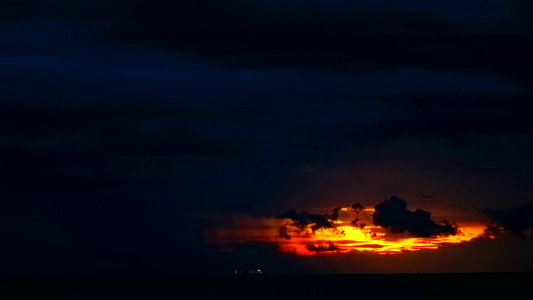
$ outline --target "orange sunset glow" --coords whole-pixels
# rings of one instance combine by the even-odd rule
[[[391,233],[381,226],[372,225],[372,216],[374,209],[366,208],[356,212],[350,207],[343,207],[338,210],[337,220],[332,221],[333,227],[315,229],[311,223],[304,226],[295,225],[292,219],[280,218],[255,218],[244,216],[231,216],[231,224],[226,226],[219,226],[207,229],[204,233],[204,237],[208,243],[224,251],[231,251],[239,244],[250,242],[259,242],[276,244],[282,252],[300,255],[330,255],[358,251],[379,254],[393,254],[416,251],[427,249],[437,249],[445,244],[455,244],[469,241],[484,234],[485,223],[465,222],[457,224],[457,234],[439,235],[428,237],[421,237],[406,233]]]

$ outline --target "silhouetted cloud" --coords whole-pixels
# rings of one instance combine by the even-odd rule
[[[414,212],[407,209],[407,205],[405,201],[393,195],[389,200],[385,197],[384,202],[380,203],[375,206],[375,211],[372,215],[374,225],[384,227],[391,233],[403,233],[407,232],[419,237],[433,237],[441,235],[455,235],[460,233],[457,224],[442,220],[439,225],[431,219],[431,213],[417,208]],[[335,230],[336,227],[333,221],[338,219],[338,215],[343,206],[333,208],[332,212],[324,215],[314,214],[303,212],[299,213],[293,209],[283,213],[277,217],[292,220],[294,226],[303,231],[310,226],[313,233],[317,230],[323,228],[331,228]],[[367,224],[361,223],[360,213],[364,211],[364,206],[359,203],[355,203],[348,208],[356,215],[351,222],[352,226],[363,229]],[[287,227],[283,226],[278,229],[278,237],[291,239],[287,232]]]
[[[402,233],[407,232],[420,237],[430,237],[440,235],[454,235],[458,233],[457,226],[444,221],[442,225],[435,223],[431,218],[431,213],[420,209],[415,210],[414,212],[407,209],[407,206],[405,201],[395,196],[388,198],[390,199],[385,198],[384,202],[380,203],[376,205],[374,214],[372,215],[374,224],[385,228],[391,233]]]
[[[283,226],[278,229],[278,237],[283,238],[287,240],[290,240],[291,238],[287,231],[287,227],[285,226]]]
[[[353,207],[351,208],[355,210],[353,211],[359,212],[363,210],[364,208],[365,207],[361,204],[359,203],[355,203],[350,207]]]
[[[308,225],[311,225],[311,229],[313,232],[319,229],[324,228],[334,228],[334,224],[330,221],[324,216],[317,214],[308,213],[304,211],[305,212],[298,213],[293,209],[279,215],[278,217],[284,219],[289,219],[293,220],[295,226],[302,230],[307,228]]]
[[[339,211],[340,211],[342,207],[340,206],[336,206],[331,212],[325,216],[327,219],[335,221],[337,220],[339,215]]]
[[[329,241],[327,247],[326,245],[322,245],[316,246],[314,244],[310,244],[306,245],[306,247],[309,251],[318,252],[316,253],[325,252],[334,251],[338,250],[338,246],[337,248],[331,241]]]
[[[533,202],[529,202],[518,206],[507,209],[484,209],[482,212],[491,218],[491,223],[488,224],[486,232],[492,234],[502,230],[518,234],[523,234],[530,235],[533,228]]]
[[[353,210],[355,214],[355,216],[353,220],[350,222],[354,225],[352,226],[356,226],[362,229],[367,225],[363,223],[359,223],[360,219],[360,213],[364,210],[364,206],[362,204],[358,203],[354,203],[351,207]]]

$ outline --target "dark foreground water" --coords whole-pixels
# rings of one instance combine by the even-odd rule
[[[174,277],[127,278],[123,277],[87,278],[1,278],[0,283],[0,299],[7,299],[274,299],[435,299],[490,299],[497,294],[504,295],[507,300],[516,297],[528,299],[533,291],[533,273],[470,273],[468,274],[401,274],[379,275],[300,275],[296,276],[259,274],[245,275]]]

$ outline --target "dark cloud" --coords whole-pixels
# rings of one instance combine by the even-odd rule
[[[475,1],[437,0],[429,2],[421,0],[411,0],[399,2],[392,0],[382,0],[378,2],[373,2],[357,0],[355,1],[333,0],[326,2],[318,0],[309,0],[305,1],[297,0],[275,0],[265,1],[245,0],[249,3],[253,3],[257,6],[264,7],[276,11],[283,11],[312,9],[326,11],[365,11],[369,12],[382,11],[389,11],[417,13],[421,13],[448,20],[473,24],[488,22],[493,22],[503,18],[509,17],[512,12],[514,1],[496,0]]]
[[[389,232],[393,234],[405,233],[406,232],[419,237],[433,237],[441,235],[455,235],[460,233],[457,224],[451,223],[446,220],[441,221],[439,225],[431,219],[431,213],[420,209],[413,211],[408,210],[406,202],[395,196],[391,196],[388,200],[385,196],[384,202],[380,203],[375,206],[375,212],[371,215],[374,225],[383,227]],[[305,230],[310,225],[313,232],[321,228],[331,228],[335,230],[335,225],[332,221],[337,220],[339,211],[343,208],[339,205],[330,213],[324,215],[312,214],[305,212],[298,213],[293,209],[279,215],[279,218],[293,220],[292,224],[301,230]],[[355,216],[351,222],[352,226],[362,229],[367,225],[361,222],[361,214],[365,207],[359,203],[355,203],[350,207]],[[286,239],[290,239],[285,225],[278,229],[278,236]]]
[[[405,69],[452,70],[486,75],[491,74],[526,84],[531,78],[529,70],[532,65],[531,52],[531,24],[527,15],[531,8],[527,1],[516,1],[505,6],[510,10],[505,17],[473,25],[444,19],[434,13],[443,11],[439,5],[427,5],[427,9],[421,9],[414,5],[405,5],[407,9],[387,8],[332,11],[315,9],[280,12],[265,10],[251,3],[218,0],[202,1],[185,0],[170,2],[161,0],[148,2],[115,0],[117,1],[87,2],[79,5],[49,4],[32,1],[4,5],[5,17],[15,18],[30,15],[47,15],[68,16],[106,22],[113,27],[98,34],[100,40],[132,43],[148,47],[170,49],[231,67],[260,68],[289,68],[314,71],[341,72],[360,72]],[[452,5],[450,16],[457,16],[460,5]],[[491,12],[503,11],[492,8]]]
[[[355,203],[350,207],[352,208],[355,215],[354,219],[350,222],[354,225],[352,226],[356,226],[362,229],[366,226],[366,224],[361,222],[360,221],[361,216],[360,216],[364,209],[364,206],[360,203]]]
[[[305,212],[298,213],[293,209],[283,213],[278,216],[278,218],[285,219],[291,219],[294,223],[295,226],[302,230],[306,229],[309,224],[313,232],[319,229],[324,228],[334,228],[334,224],[325,216]]]
[[[100,104],[76,106],[56,103],[39,103],[20,100],[3,100],[0,104],[0,117],[3,121],[0,127],[0,141],[4,157],[10,157],[2,162],[1,178],[6,182],[37,185],[45,189],[62,187],[73,188],[80,185],[85,186],[118,185],[130,183],[166,181],[171,179],[170,169],[183,163],[187,157],[211,155],[226,155],[235,153],[238,147],[234,141],[215,140],[191,128],[170,128],[166,125],[162,128],[146,128],[142,122],[146,120],[156,122],[166,119],[191,119],[210,120],[224,118],[221,114],[208,112],[194,111],[153,106],[148,104],[136,105]]]
[[[353,211],[359,212],[363,210],[364,208],[364,206],[360,203],[354,203],[351,207],[355,210]]]
[[[342,207],[340,206],[338,206],[334,208],[330,213],[326,215],[326,218],[330,220],[335,221],[338,219],[339,215],[339,211],[340,211]]]
[[[287,227],[285,226],[281,226],[278,230],[278,237],[283,238],[287,240],[290,240],[291,238],[287,231]]]
[[[3,121],[0,128],[0,133],[30,138],[49,137],[55,135],[66,135],[77,133],[95,128],[101,124],[105,128],[105,124],[115,122],[115,124],[137,122],[149,120],[179,119],[208,121],[225,120],[242,120],[247,117],[241,113],[223,112],[174,107],[160,104],[152,104],[147,101],[142,101],[129,99],[108,101],[100,100],[95,103],[83,104],[71,104],[60,99],[49,99],[49,101],[36,101],[12,98],[1,98],[0,103],[0,116]],[[102,129],[102,134],[112,134]]]
[[[527,125],[529,121],[526,105],[531,93],[521,93],[517,95],[499,96],[495,95],[485,98],[462,95],[451,96],[441,95],[436,97],[432,94],[422,93],[418,95],[408,94],[381,98],[380,101],[386,101],[388,109],[395,111],[404,116],[363,124],[351,123],[311,125],[299,127],[302,133],[314,135],[332,143],[337,139],[352,140],[359,144],[380,142],[406,136],[437,136],[446,138],[457,144],[476,144],[477,140],[472,138],[472,134],[507,134],[511,133],[528,135],[532,133]],[[464,100],[463,104],[458,102]]]
[[[531,50],[530,37],[517,31],[506,32],[511,28],[508,23],[503,33],[477,30],[466,26],[439,20],[422,14],[385,12],[336,12],[304,11],[282,13],[268,12],[235,2],[219,1],[202,2],[184,1],[171,3],[160,1],[147,4],[135,3],[110,20],[116,25],[114,29],[102,33],[100,37],[107,40],[128,41],[146,46],[167,48],[186,53],[210,61],[233,67],[272,68],[290,68],[314,71],[343,72],[361,72],[416,68],[435,70],[455,70],[500,76],[524,83],[530,78],[529,73],[525,71],[532,62],[528,54]],[[158,11],[157,17],[146,11]]]
[[[431,220],[431,213],[420,209],[415,210],[414,212],[407,209],[407,206],[405,201],[395,196],[388,198],[390,199],[385,198],[384,202],[380,203],[375,206],[375,211],[372,216],[374,225],[385,227],[390,233],[402,233],[407,232],[420,237],[430,237],[440,235],[454,235],[458,233],[457,226],[444,221],[442,225],[438,224]]]
[[[529,235],[531,234],[533,227],[533,202],[529,202],[518,206],[507,209],[485,209],[481,212],[490,217],[491,222],[487,227],[487,233],[492,234],[502,231],[509,231],[516,234]]]
[[[306,245],[306,248],[310,251],[319,253],[323,252],[327,252],[336,251],[339,249],[330,241],[329,241],[327,246],[325,245],[321,245],[317,246],[313,244],[310,244]]]

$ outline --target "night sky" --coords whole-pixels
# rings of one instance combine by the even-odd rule
[[[499,218],[495,210],[513,208],[533,200],[533,135],[530,104],[533,96],[533,5],[527,0],[381,0],[377,1],[305,0],[187,0],[175,1],[101,0],[61,1],[13,0],[0,3],[0,224],[0,275],[227,274],[237,268],[263,268],[273,273],[341,273],[533,271],[533,240],[512,232],[495,239],[480,239],[461,245],[403,256],[369,256],[360,254],[300,257],[279,253],[272,244],[246,243],[228,254],[206,244],[202,234],[204,228],[221,226],[205,216],[238,214],[265,217],[293,209],[326,210],[342,203],[360,202],[371,207],[392,194],[406,200],[410,208],[424,208],[445,219],[481,221]]]

